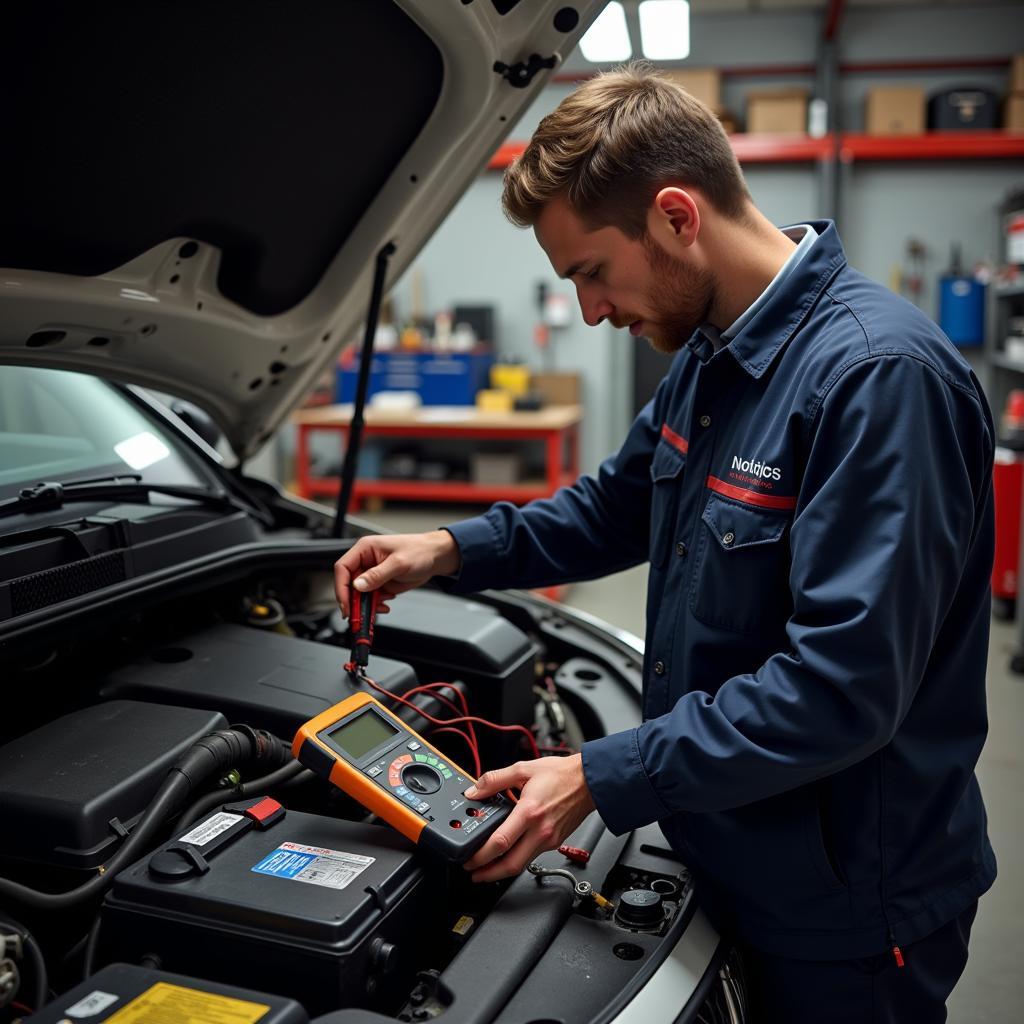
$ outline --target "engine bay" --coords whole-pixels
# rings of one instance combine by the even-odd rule
[[[379,621],[364,679],[346,666],[350,637],[325,572],[296,570],[238,578],[123,615],[105,629],[70,629],[6,658],[7,691],[20,693],[17,715],[5,716],[0,751],[0,928],[24,929],[41,950],[41,965],[9,959],[19,981],[0,988],[0,1020],[15,1020],[47,1003],[47,1015],[96,977],[116,978],[134,992],[143,978],[178,978],[209,992],[262,992],[293,1003],[309,1018],[347,1012],[346,1020],[591,1020],[655,968],[662,940],[684,928],[693,912],[689,875],[654,827],[615,838],[593,814],[561,849],[538,857],[535,872],[502,883],[474,884],[463,869],[421,850],[350,797],[291,758],[291,741],[300,725],[353,694],[366,689],[467,775],[535,756],[564,756],[592,737],[637,723],[640,656],[557,608],[520,596],[461,598],[427,589],[404,594]]]

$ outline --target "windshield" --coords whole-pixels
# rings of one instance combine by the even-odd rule
[[[180,442],[167,434],[111,385],[93,376],[54,369],[16,366],[0,366],[0,498],[15,495],[22,487],[46,480],[65,483],[117,474],[137,474],[147,483],[201,486],[208,483],[196,473],[180,453]]]

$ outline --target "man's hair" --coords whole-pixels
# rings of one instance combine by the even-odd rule
[[[696,188],[724,215],[741,219],[751,198],[724,130],[710,109],[644,63],[638,62],[592,77],[561,102],[554,112],[543,118],[523,154],[506,170],[502,202],[507,218],[520,227],[534,226],[545,204],[562,195],[590,229],[613,225],[633,239],[645,236],[647,210],[659,190],[669,184]]]

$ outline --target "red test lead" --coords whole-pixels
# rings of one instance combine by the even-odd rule
[[[363,592],[356,590],[353,585],[350,589],[350,625],[352,638],[351,661],[361,667],[366,667],[372,645],[375,619],[381,600],[381,591]]]

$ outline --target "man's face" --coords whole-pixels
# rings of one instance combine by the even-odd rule
[[[709,270],[683,262],[647,238],[632,240],[616,227],[604,227],[590,232],[564,199],[555,199],[544,208],[535,226],[536,236],[558,275],[573,281],[585,322],[593,327],[607,318],[618,328],[628,328],[634,336],[646,336],[655,349],[667,353],[678,351],[707,318],[715,292],[715,279]]]

